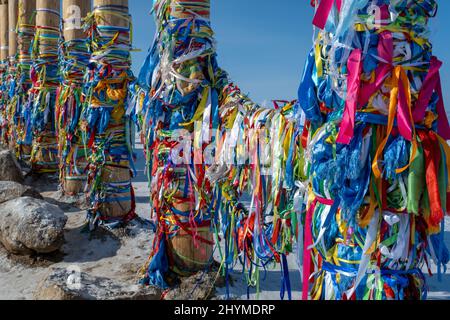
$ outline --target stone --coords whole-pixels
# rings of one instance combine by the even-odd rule
[[[66,269],[62,268],[54,268],[49,273],[38,285],[34,295],[34,300],[107,300],[111,301],[118,300],[160,300],[162,294],[161,290],[155,287],[150,287],[133,284],[128,284],[101,277],[96,277],[70,267]]]
[[[11,253],[19,255],[28,255],[36,253],[41,254],[45,254],[54,252],[60,249],[64,242],[64,229],[67,219],[63,211],[58,207],[42,200],[29,197],[24,197],[13,200],[11,200],[0,205],[0,241],[7,250]]]
[[[0,181],[12,181],[20,183],[23,183],[24,179],[21,168],[16,159],[12,151],[6,150],[0,150]]]
[[[29,197],[43,200],[42,195],[36,190],[30,186],[26,186],[16,182],[12,181],[0,181],[0,204],[12,200],[23,197]]]
[[[216,291],[216,287],[220,287],[222,285],[220,283],[222,280],[217,271],[212,270],[210,271],[201,271],[189,277],[181,278],[181,283],[173,288],[165,295],[164,300],[209,300],[215,297]]]

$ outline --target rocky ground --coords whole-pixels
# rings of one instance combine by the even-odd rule
[[[45,298],[46,294],[52,299],[49,289],[45,294],[43,288],[50,282],[57,282],[58,277],[62,280],[64,272],[70,272],[74,274],[75,282],[81,282],[81,286],[97,282],[98,292],[92,289],[87,290],[92,297],[99,298],[114,297],[123,298],[127,295],[131,296],[138,291],[136,287],[139,271],[148,258],[151,242],[153,237],[152,226],[143,219],[149,218],[149,206],[143,204],[148,203],[148,191],[141,175],[135,183],[139,203],[138,208],[139,214],[144,218],[136,221],[127,228],[115,234],[102,229],[92,234],[82,232],[86,214],[82,207],[83,199],[65,198],[57,191],[57,179],[53,177],[27,177],[25,183],[39,190],[44,199],[62,209],[67,217],[67,221],[64,232],[65,241],[59,253],[48,255],[36,255],[28,258],[8,254],[4,248],[0,248],[0,299],[22,299]]]
[[[60,208],[68,219],[64,229],[64,243],[59,252],[48,255],[34,255],[26,257],[9,254],[0,244],[0,300],[43,299],[100,299],[104,300],[125,299],[160,299],[162,294],[167,299],[204,299],[208,298],[223,299],[228,294],[223,279],[217,277],[217,272],[200,273],[184,281],[178,288],[164,293],[155,288],[143,288],[137,285],[141,268],[147,261],[153,237],[153,226],[149,223],[150,213],[147,179],[144,173],[144,159],[138,149],[138,163],[139,173],[133,182],[136,190],[137,212],[140,218],[125,229],[114,233],[104,230],[100,230],[93,234],[82,233],[82,228],[85,218],[83,207],[83,199],[65,198],[57,191],[57,177],[27,177],[23,183],[39,191],[46,201]],[[280,271],[276,268],[261,274],[261,292],[259,296],[252,288],[249,293],[251,299],[280,299]],[[450,299],[450,271],[443,275],[442,283],[435,276],[430,280],[430,299]],[[246,282],[241,274],[237,271],[232,274],[233,281],[229,289],[230,299],[247,299]],[[301,277],[295,255],[289,256],[290,276],[294,299],[301,299]],[[27,196],[32,196],[33,190],[20,190]],[[450,248],[450,235],[446,234],[446,241]],[[450,230],[450,220],[446,220],[447,230]]]
[[[10,253],[0,244],[0,300],[51,299],[99,299],[103,300],[144,299],[159,299],[163,296],[167,299],[200,299],[213,298],[215,291],[216,271],[201,273],[187,279],[181,285],[170,292],[163,292],[155,288],[144,288],[138,284],[142,268],[147,262],[154,234],[154,227],[150,220],[149,191],[147,185],[147,178],[144,173],[144,161],[142,153],[138,151],[138,175],[133,181],[136,197],[138,218],[125,229],[120,229],[111,232],[101,228],[93,234],[82,232],[86,215],[84,198],[64,197],[58,190],[58,177],[44,176],[29,176],[24,179],[17,178],[24,186],[17,187],[18,191],[7,192],[0,187],[0,195],[4,195],[5,200],[26,196],[35,196],[55,206],[55,210],[62,210],[67,218],[64,230],[64,243],[58,252],[50,254],[15,255]],[[39,191],[40,195],[35,193],[35,189]]]

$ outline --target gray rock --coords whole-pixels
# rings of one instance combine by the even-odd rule
[[[26,255],[36,253],[50,253],[58,250],[64,244],[64,229],[67,219],[63,211],[59,208],[42,200],[28,197],[24,197],[6,202],[0,205],[0,241],[9,252],[20,255]]]
[[[38,191],[31,187],[22,185],[16,182],[10,181],[0,181],[0,204],[8,201],[22,197],[29,197],[43,200],[43,198]]]
[[[209,271],[207,272],[199,272],[196,274],[189,277],[181,278],[181,283],[177,286],[173,288],[165,295],[164,300],[208,300],[214,298],[216,291],[216,287],[222,286],[223,279],[219,275],[217,271]]]
[[[70,206],[78,208],[81,210],[87,210],[90,208],[90,204],[89,200],[86,196],[85,194],[79,194],[74,196],[66,195],[63,190],[59,190],[54,193],[52,197],[59,202],[67,205]]]
[[[128,300],[159,300],[162,294],[161,290],[154,287],[146,287],[138,285],[128,285],[116,282],[107,278],[95,277],[82,272],[74,272],[73,270],[60,268],[55,268],[44,278],[38,286],[34,294],[34,300]]]
[[[24,179],[21,168],[16,159],[12,151],[6,150],[0,150],[0,181],[13,181],[23,183]]]

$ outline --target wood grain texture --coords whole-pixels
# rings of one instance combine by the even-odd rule
[[[63,27],[64,37],[65,41],[68,41],[78,39],[82,39],[86,37],[84,33],[82,28],[83,20],[91,10],[91,0],[63,0],[63,5],[62,9],[63,17]]]
[[[18,0],[9,0],[8,8],[9,30],[9,57],[11,58],[15,58],[17,51],[18,46],[17,43],[17,35],[16,31],[18,15]]]
[[[8,9],[8,0],[0,0],[0,60],[3,61],[7,59],[8,57],[9,52],[8,48],[9,44],[9,36]]]

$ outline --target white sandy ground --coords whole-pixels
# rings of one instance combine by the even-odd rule
[[[34,291],[39,283],[46,275],[52,267],[58,267],[74,269],[96,276],[107,277],[134,286],[137,282],[137,274],[141,266],[146,262],[154,235],[150,229],[136,228],[135,236],[118,239],[110,236],[102,238],[90,239],[88,235],[79,233],[84,221],[85,213],[81,211],[66,212],[69,219],[66,229],[66,243],[62,250],[65,254],[63,261],[55,264],[50,267],[36,267],[32,268],[12,262],[6,257],[4,250],[0,250],[0,300],[19,300],[32,299]],[[144,173],[144,157],[142,153],[142,145],[138,144],[136,150],[138,157],[137,167],[139,172],[133,183],[135,188],[137,200],[137,213],[144,219],[150,219],[149,191],[146,177]],[[261,292],[259,298],[265,300],[280,300],[280,272],[277,268],[272,270],[268,270],[266,276],[261,272]],[[429,279],[429,299],[450,299],[450,269],[442,277],[443,282],[439,282],[436,275]],[[295,254],[288,257],[293,300],[301,299],[301,277]],[[230,289],[231,297],[235,299],[247,299],[247,290],[245,278],[238,271],[232,274],[234,284]],[[219,288],[218,293],[218,298],[225,298],[225,288]],[[251,288],[250,299],[256,299],[255,289]],[[446,232],[446,243],[450,248],[450,233]],[[450,219],[446,218],[446,230],[450,230]],[[49,192],[42,195],[50,198],[53,194]],[[433,273],[437,269],[433,266]],[[240,271],[240,266],[235,268]]]

